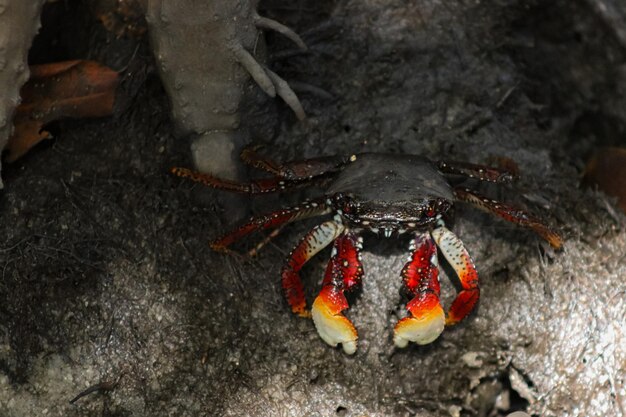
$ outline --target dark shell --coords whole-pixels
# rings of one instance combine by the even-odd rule
[[[412,155],[380,154],[367,153],[356,155],[355,160],[344,168],[327,190],[327,194],[344,217],[351,223],[367,223],[372,227],[383,227],[394,229],[406,227],[406,223],[415,223],[419,226],[433,223],[437,215],[445,213],[452,204],[454,197],[451,187],[444,176],[440,173],[432,161],[422,156]]]
[[[418,203],[424,198],[436,197],[453,200],[452,190],[446,179],[438,170],[431,160],[421,156],[412,155],[382,154],[367,153],[356,155],[356,160],[345,167],[328,189],[328,194],[344,193],[350,194],[362,201],[374,201]]]

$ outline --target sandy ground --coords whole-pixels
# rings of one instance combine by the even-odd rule
[[[256,258],[244,260],[210,252],[206,243],[232,223],[230,208],[207,202],[206,192],[167,174],[172,165],[189,165],[187,140],[175,138],[166,98],[155,76],[149,76],[126,110],[109,119],[58,123],[56,138],[4,172],[6,188],[0,196],[0,414],[4,416],[480,416],[503,416],[518,409],[542,416],[621,416],[626,408],[626,240],[625,219],[608,196],[578,187],[584,161],[596,146],[623,143],[626,123],[626,61],[624,51],[586,4],[577,2],[421,2],[357,0],[337,2],[301,2],[298,10],[267,1],[265,12],[301,31],[312,52],[303,55],[279,54],[286,44],[275,36],[268,39],[275,69],[287,79],[322,88],[334,97],[300,92],[310,120],[301,124],[279,103],[277,133],[265,151],[279,159],[368,151],[411,153],[482,163],[501,155],[517,161],[523,176],[518,183],[506,187],[468,183],[488,195],[538,212],[566,238],[564,250],[556,253],[531,233],[459,204],[454,229],[474,258],[481,277],[481,303],[475,315],[428,346],[394,349],[391,330],[402,308],[399,273],[407,256],[404,243],[367,236],[363,258],[366,278],[348,313],[359,330],[359,351],[351,357],[322,343],[310,322],[291,316],[280,292],[279,271],[286,254],[316,220],[291,225]],[[304,269],[311,300],[329,256],[324,251]],[[309,192],[259,198],[252,206],[255,213],[300,200]],[[114,61],[113,47],[132,53],[133,48],[113,41],[99,54]],[[443,271],[442,290],[448,304],[456,291]],[[70,405],[69,400],[96,383],[99,389]],[[148,46],[143,45],[134,59],[149,66]]]

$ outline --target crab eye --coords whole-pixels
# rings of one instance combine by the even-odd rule
[[[426,213],[428,217],[433,217],[435,214],[435,210],[433,208],[429,208]]]
[[[346,214],[353,214],[354,210],[354,204],[351,198],[341,193],[338,193],[335,197],[336,207]]]

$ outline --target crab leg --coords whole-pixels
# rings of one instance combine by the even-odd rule
[[[447,174],[460,175],[484,181],[498,183],[507,183],[513,181],[515,174],[505,169],[503,169],[464,162],[450,161],[438,161],[438,167],[440,171]]]
[[[211,176],[212,175],[190,170],[186,168],[175,167],[171,169],[171,173],[177,176],[191,180],[212,188],[224,190],[232,192],[252,194],[260,194],[283,191],[288,188],[294,188],[309,185],[310,180],[296,180],[292,181],[279,178],[271,178],[252,180],[247,183],[243,183]]]
[[[352,354],[356,351],[358,335],[354,326],[350,320],[340,313],[349,307],[344,292],[349,291],[360,285],[363,272],[359,251],[361,244],[360,240],[353,232],[346,232],[334,241],[333,253],[326,270],[321,292],[313,303],[312,312],[312,317],[319,335],[327,344],[334,346],[341,343],[345,353]]]
[[[394,344],[401,348],[406,347],[410,341],[421,345],[430,343],[436,339],[444,329],[445,317],[439,298],[440,290],[438,275],[437,247],[429,233],[416,234],[410,245],[411,254],[401,273],[406,291],[413,297],[406,306],[411,315],[400,320],[394,328]]]
[[[453,325],[457,323],[467,316],[473,309],[479,298],[480,292],[478,284],[478,275],[473,263],[468,253],[460,239],[443,225],[430,232],[433,238],[446,259],[455,271],[460,281],[462,289],[450,307],[446,321],[446,325]]]
[[[314,228],[304,236],[295,248],[291,252],[283,269],[281,274],[282,280],[282,286],[287,300],[293,312],[302,317],[310,317],[310,312],[307,311],[303,285],[299,274],[304,264],[319,252],[335,240],[345,229],[344,225],[340,221],[334,220],[330,220],[319,225]]]
[[[245,147],[241,153],[241,158],[246,164],[273,174],[278,177],[291,181],[306,180],[315,177],[336,172],[347,163],[353,160],[355,157],[330,156],[299,161],[293,161],[280,164],[256,152],[261,146],[257,145]]]
[[[550,244],[553,248],[558,249],[562,247],[562,239],[557,233],[553,231],[539,219],[524,211],[513,206],[510,206],[494,200],[489,199],[481,195],[466,188],[457,187],[454,190],[455,195],[458,200],[470,203],[505,220],[531,229]]]
[[[247,235],[255,231],[260,230],[277,227],[294,221],[322,215],[329,213],[331,211],[328,207],[323,199],[303,203],[297,206],[284,209],[267,214],[253,217],[246,223],[242,225],[233,231],[210,243],[212,249],[219,252],[228,252],[228,246]]]

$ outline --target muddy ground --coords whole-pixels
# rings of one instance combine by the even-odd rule
[[[490,196],[532,209],[564,235],[565,249],[555,253],[534,234],[460,205],[453,227],[475,259],[481,278],[481,303],[475,315],[428,346],[394,350],[390,333],[402,309],[399,273],[406,257],[404,243],[367,236],[364,253],[365,281],[348,314],[359,328],[359,349],[353,357],[323,344],[310,322],[290,315],[280,292],[280,264],[296,241],[315,221],[290,226],[254,259],[241,259],[210,252],[207,242],[227,229],[233,209],[219,204],[202,190],[167,174],[172,165],[190,166],[188,140],[175,137],[167,102],[146,43],[114,38],[89,21],[50,35],[71,44],[69,33],[84,33],[85,46],[55,52],[57,59],[91,57],[133,76],[125,81],[127,99],[114,118],[89,121],[63,121],[52,126],[56,137],[6,169],[0,203],[0,415],[9,416],[502,416],[519,409],[538,416],[620,416],[626,408],[626,240],[625,219],[609,196],[578,186],[585,160],[596,146],[624,144],[626,129],[626,53],[613,31],[584,1],[407,2],[399,0],[262,2],[262,13],[295,27],[312,49],[306,54],[290,53],[288,43],[275,35],[267,36],[272,68],[289,80],[300,82],[299,93],[310,118],[301,124],[278,102],[276,119],[258,122],[276,129],[276,136],[257,138],[270,144],[265,151],[280,159],[368,151],[415,153],[481,163],[502,155],[517,161],[523,176],[517,184],[505,187],[468,183]],[[306,282],[312,299],[329,253],[323,252],[305,269]],[[264,197],[251,206],[257,212],[305,198],[300,195]],[[446,304],[456,291],[444,273],[441,279]],[[70,405],[71,398],[96,383],[101,388]],[[333,97],[322,94],[302,84],[323,89]]]

